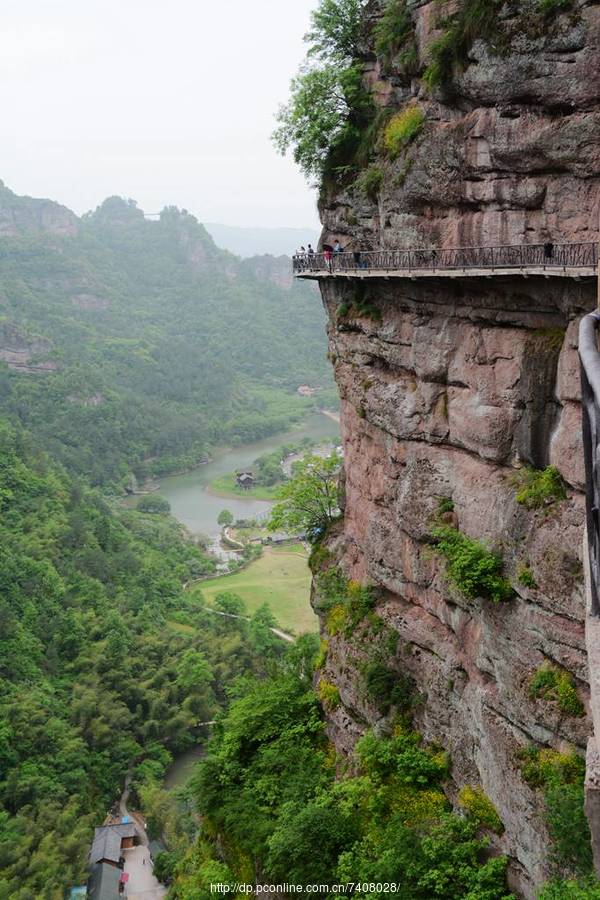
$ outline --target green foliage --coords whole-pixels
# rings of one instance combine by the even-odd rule
[[[531,787],[543,789],[548,827],[553,841],[553,856],[557,865],[573,874],[586,875],[592,872],[592,855],[589,829],[584,810],[584,794],[585,760],[574,752],[564,753],[547,748],[530,747],[520,752],[522,777]]]
[[[305,36],[304,40],[309,46],[308,55],[328,61],[333,61],[343,64],[360,57],[360,41],[363,33],[365,0],[320,0],[319,6],[311,15],[311,29]]]
[[[223,527],[227,527],[233,524],[234,520],[234,517],[230,510],[224,509],[219,513],[217,521],[219,526]]]
[[[600,882],[593,878],[589,878],[576,881],[553,881],[544,886],[538,896],[538,900],[600,900]]]
[[[178,860],[178,856],[174,853],[161,851],[156,854],[153,867],[153,872],[158,881],[162,884],[168,885],[172,881]]]
[[[436,541],[436,548],[447,560],[447,572],[450,579],[463,594],[470,598],[482,597],[497,602],[510,600],[514,593],[509,581],[502,576],[502,558],[497,554],[490,551],[483,543],[467,537],[454,528],[447,526],[436,526],[431,533]]]
[[[468,62],[469,53],[475,40],[493,41],[498,31],[498,13],[502,4],[501,0],[462,0],[456,11],[443,22],[444,34],[430,45],[429,52],[431,61],[423,76],[425,83],[431,88],[439,86],[447,86],[455,74],[465,68]]]
[[[315,671],[319,671],[321,669],[325,666],[327,660],[328,650],[329,645],[327,640],[323,639],[320,642],[319,650],[314,662],[314,667]]]
[[[544,16],[549,17],[555,14],[567,11],[573,8],[573,0],[537,0],[537,8]]]
[[[320,543],[316,542],[312,547],[309,559],[309,566],[313,574],[316,574],[325,568],[327,563],[332,559],[332,555],[330,551]]]
[[[268,527],[272,531],[283,531],[287,533],[306,533],[309,539],[316,542],[339,515],[338,498],[338,479],[342,461],[339,453],[335,452],[325,458],[308,455],[294,467],[293,476],[289,481],[280,487],[277,493],[278,501],[272,509]]]
[[[539,748],[532,747],[524,749],[520,754],[522,776],[529,785],[535,788],[548,786],[555,783],[570,784],[582,782],[585,772],[585,761],[574,751],[568,753],[556,751],[550,748]]]
[[[504,826],[498,812],[489,798],[485,793],[481,787],[464,786],[460,791],[458,796],[458,800],[460,804],[468,813],[479,826],[487,828],[500,836],[504,831]]]
[[[233,592],[222,592],[215,596],[214,604],[215,608],[230,615],[243,616],[247,616],[247,609],[243,599]]]
[[[558,501],[566,499],[567,495],[565,484],[556,466],[549,466],[543,470],[538,470],[528,467],[521,470],[514,476],[513,482],[517,490],[516,498],[518,503],[531,510],[550,506]]]
[[[389,73],[397,63],[406,68],[412,67],[406,64],[414,60],[416,47],[414,27],[408,6],[407,0],[388,0],[384,13],[375,30],[375,53],[382,59],[384,71]]]
[[[203,614],[182,588],[183,582],[214,570],[214,562],[194,544],[183,541],[179,526],[168,516],[144,516],[136,510],[113,509],[98,492],[73,479],[46,457],[29,435],[0,422],[0,785],[0,896],[23,900],[40,897],[62,897],[69,886],[86,881],[87,852],[93,831],[120,793],[127,770],[134,766],[134,784],[159,816],[163,800],[149,785],[161,778],[172,757],[197,742],[197,722],[213,719],[224,702],[223,690],[240,675],[262,671],[280,652],[254,642],[246,623]],[[184,631],[172,626],[179,619],[190,623]]]
[[[318,693],[319,699],[327,711],[332,711],[338,707],[340,703],[340,693],[337,686],[323,678],[321,678],[318,683]]]
[[[395,707],[398,712],[403,715],[409,713],[414,703],[415,692],[414,683],[409,676],[390,669],[379,659],[375,659],[368,662],[364,670],[364,677],[367,696],[376,705],[383,715],[387,714],[391,708]]]
[[[318,575],[316,580],[317,594],[315,601],[315,609],[327,613],[327,630],[333,636],[343,630],[348,635],[371,613],[375,604],[375,598],[372,589],[355,581],[348,580],[339,567],[331,567]]]
[[[477,838],[477,823],[452,815],[441,787],[450,770],[446,753],[423,745],[417,733],[405,729],[384,740],[369,733],[359,743],[350,770],[358,774],[335,779],[335,762],[327,747],[313,692],[301,667],[292,668],[285,676],[281,672],[262,682],[244,681],[214,736],[191,788],[203,818],[204,838],[176,870],[171,892],[175,900],[197,900],[192,887],[205,882],[203,874],[210,858],[227,869],[227,882],[260,878],[271,883],[286,881],[301,885],[355,882],[393,882],[398,884],[398,896],[418,900],[510,900],[505,885],[505,860],[484,858],[486,842]],[[385,897],[375,889],[368,896]],[[355,896],[367,897],[360,889]]]
[[[439,516],[449,513],[453,512],[455,507],[454,501],[450,498],[446,497],[443,497],[439,499],[438,507],[437,511]]]
[[[575,784],[551,784],[545,792],[545,800],[548,826],[553,842],[552,855],[557,865],[572,873],[584,875],[591,873],[593,869],[591,839],[584,807],[584,791],[583,782]]]
[[[312,30],[305,36],[309,46],[307,61],[292,82],[289,102],[279,110],[278,127],[272,137],[276,147],[283,154],[292,149],[294,158],[306,175],[320,181],[326,176],[345,171],[353,162],[361,147],[363,134],[376,115],[370,95],[363,85],[361,65],[358,61],[363,27],[364,0],[320,0],[318,9],[312,15]]]
[[[425,114],[419,106],[413,104],[393,116],[386,125],[383,134],[383,146],[388,155],[393,159],[412,141],[423,128],[425,120]]]
[[[138,502],[136,507],[139,512],[154,514],[170,514],[170,504],[166,499],[156,494],[150,494],[142,497]]]
[[[337,309],[337,314],[338,318],[343,318],[349,316],[355,318],[367,318],[373,321],[380,321],[382,317],[380,309],[369,300],[361,289],[357,288],[351,297],[349,297],[340,304]]]
[[[375,165],[370,165],[359,175],[354,184],[355,189],[362,193],[373,202],[376,201],[382,186],[384,179],[384,174],[382,169]]]
[[[142,212],[115,197],[81,220],[75,236],[25,232],[4,239],[0,260],[0,345],[12,347],[15,339],[32,348],[43,346],[37,358],[56,361],[58,369],[32,375],[0,365],[0,413],[35,433],[52,457],[97,485],[124,486],[134,472],[141,483],[149,475],[195,467],[217,445],[247,443],[286,429],[315,404],[295,394],[300,383],[333,384],[325,358],[324,316],[312,288],[298,284],[285,291],[252,267],[253,260],[240,261],[218,248],[192,215],[166,208],[158,221],[145,220]],[[289,325],[293,308],[294,337]]]
[[[351,163],[360,146],[362,132],[367,126],[374,113],[371,98],[362,85],[362,70],[357,64],[343,69],[336,62],[317,68],[308,68],[292,80],[288,105],[281,108],[277,116],[278,126],[273,136],[276,148],[283,155],[292,149],[294,159],[307,177],[321,181],[324,176],[343,169]]]
[[[533,573],[529,567],[525,565],[521,565],[517,572],[517,578],[520,584],[529,589],[536,589],[538,586]]]
[[[534,674],[529,683],[529,693],[531,697],[544,699],[557,702],[559,709],[567,715],[579,717],[585,715],[585,709],[578,695],[575,681],[570,673],[546,661]]]

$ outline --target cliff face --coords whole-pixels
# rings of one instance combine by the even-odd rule
[[[36,199],[16,195],[11,191],[0,180],[0,237],[12,237],[25,233],[30,235],[43,233],[61,236],[71,236],[77,233],[78,221],[76,215],[65,207],[53,201]]]
[[[413,23],[408,45],[419,60],[408,69],[401,64],[402,52],[390,61],[375,57],[373,35],[365,52],[366,77],[378,107],[399,110],[415,103],[426,117],[421,137],[393,160],[381,153],[375,162],[384,179],[375,200],[354,188],[325,190],[321,203],[322,220],[329,238],[340,235],[348,246],[367,248],[410,246],[471,246],[543,240],[596,240],[600,207],[596,180],[600,172],[600,8],[597,0],[576,0],[560,15],[560,3],[547,3],[554,9],[544,16],[540,0],[498,3],[497,30],[488,41],[474,40],[463,66],[455,70],[451,84],[429,91],[419,77],[431,56],[429,47],[444,32],[439,23],[457,4],[407,0]],[[368,7],[373,24],[377,22],[386,3],[374,2]]]
[[[507,830],[495,845],[510,857],[511,886],[527,898],[550,876],[549,840],[542,796],[523,780],[518,752],[529,746],[585,749],[591,726],[588,718],[561,714],[555,703],[531,698],[528,685],[534,673],[548,660],[572,673],[587,710],[589,693],[585,646],[582,547],[584,515],[577,320],[595,306],[595,283],[529,278],[439,280],[369,280],[359,287],[343,280],[326,280],[320,287],[329,317],[330,352],[341,396],[345,467],[345,516],[326,544],[348,577],[375,585],[378,615],[400,636],[390,668],[411,675],[422,698],[414,717],[426,740],[439,741],[453,756],[451,800],[463,785],[481,785],[496,807]],[[416,77],[408,78],[398,69],[385,75],[381,60],[367,57],[367,75],[379,102],[397,109],[416,101],[427,114],[421,135],[394,161],[375,151],[374,163],[382,173],[380,194],[372,202],[358,186],[328,188],[321,199],[325,238],[339,237],[348,249],[431,245],[446,246],[596,239],[598,222],[600,6],[582,2],[544,28],[524,24],[526,2],[502,7],[503,26],[512,37],[500,55],[476,40],[464,71],[456,75],[452,89],[429,97]],[[448,521],[467,536],[481,540],[502,554],[505,573],[517,593],[509,603],[467,598],[450,583],[444,561],[433,545],[432,534],[442,497],[455,506]],[[339,686],[341,703],[329,716],[329,733],[338,750],[345,755],[368,726],[386,727],[381,715],[361,689],[370,636],[327,634],[326,616],[321,619],[329,645],[323,677]],[[523,466],[556,466],[567,484],[567,499],[533,510],[517,502],[515,480]],[[410,3],[422,65],[437,21],[433,3]],[[369,8],[376,21],[379,7]]]

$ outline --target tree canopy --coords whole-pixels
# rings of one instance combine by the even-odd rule
[[[264,671],[281,652],[282,641],[265,640],[265,610],[256,625],[203,613],[201,604],[182,589],[189,578],[214,572],[215,562],[194,544],[183,539],[179,525],[167,515],[153,516],[114,507],[106,498],[53,463],[27,433],[0,420],[0,757],[0,897],[15,900],[63,897],[68,887],[85,882],[87,854],[93,832],[121,792],[126,771],[134,769],[133,789],[155,810],[163,803],[157,788],[171,759],[199,741],[198,722],[212,720],[226,701],[226,690],[240,676]],[[231,597],[227,607],[244,610],[240,598]]]
[[[277,118],[278,126],[273,135],[275,146],[283,155],[291,149],[295,160],[307,177],[320,182],[326,173],[346,164],[361,141],[361,135],[373,114],[372,102],[362,83],[361,42],[364,24],[364,0],[321,0],[317,10],[313,12],[310,30],[304,38],[309,46],[306,60],[299,73],[292,81],[289,102],[280,108]]]
[[[287,428],[314,407],[314,401],[297,396],[297,386],[306,382],[329,386],[333,384],[327,361],[323,311],[312,286],[296,283],[286,288],[277,283],[281,271],[274,269],[272,280],[264,275],[277,260],[241,260],[218,248],[193,216],[172,208],[163,211],[158,221],[147,221],[140,210],[118,198],[112,198],[93,213],[76,222],[76,233],[70,236],[26,232],[3,237],[0,268],[0,412],[38,435],[50,453],[72,472],[85,475],[94,485],[126,485],[133,471],[138,478],[195,466],[216,445],[246,443]],[[4,350],[20,347],[31,368],[10,368],[2,362]]]
[[[277,490],[278,501],[272,509],[268,526],[270,530],[294,533],[305,533],[315,538],[325,530],[339,514],[338,493],[338,482],[342,459],[337,451],[326,457],[309,455],[295,465],[292,478]]]

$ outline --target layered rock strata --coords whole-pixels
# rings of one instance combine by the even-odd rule
[[[585,752],[590,730],[582,549],[584,510],[577,322],[596,302],[596,283],[564,279],[494,278],[325,280],[320,288],[329,317],[330,351],[341,396],[345,467],[345,518],[328,538],[328,551],[349,577],[374,586],[379,617],[400,637],[390,667],[411,676],[421,699],[414,717],[426,740],[441,742],[452,754],[451,800],[463,785],[481,785],[498,810],[506,830],[495,846],[510,857],[510,881],[517,895],[530,898],[551,873],[544,798],[522,778],[520,751],[530,746]],[[432,88],[425,77],[434,41],[448,31],[443,18],[467,4],[406,1],[412,24],[410,36],[386,58],[377,47],[376,28],[388,3],[374,0],[367,7],[363,67],[382,125],[371,149],[368,179],[326,180],[319,200],[325,240],[339,239],[347,250],[597,241],[600,192],[600,3],[577,0],[546,13],[552,4],[531,0],[499,4],[492,35],[473,40],[465,58],[442,83]],[[323,677],[339,686],[341,703],[329,716],[329,733],[338,751],[347,756],[366,727],[386,728],[386,721],[364,691],[364,670],[371,653],[369,630],[329,635],[323,614],[323,632],[330,642]],[[445,560],[436,552],[431,532],[443,498],[458,530],[500,552],[516,597],[506,604],[467,598],[449,582]],[[555,703],[532,698],[528,687],[533,674],[547,662],[571,672],[586,708],[584,717],[562,715]],[[530,510],[517,501],[518,472],[526,465],[540,469],[555,465],[568,486],[566,499]],[[391,117],[411,107],[419,108],[423,126],[397,153],[387,153],[382,135]],[[313,598],[319,607],[318,577]]]
[[[327,545],[348,577],[376,586],[377,613],[400,637],[391,667],[412,676],[421,698],[415,719],[426,740],[440,742],[453,756],[451,797],[464,785],[481,785],[498,810],[506,829],[497,846],[511,858],[511,880],[518,892],[528,898],[549,875],[547,834],[542,796],[523,781],[519,752],[528,746],[575,747],[584,754],[590,730],[589,718],[563,716],[555,703],[530,698],[530,678],[546,662],[570,671],[587,706],[589,693],[584,628],[584,593],[581,555],[584,509],[576,317],[593,303],[593,286],[545,280],[440,282],[371,282],[362,289],[361,302],[371,307],[374,318],[339,315],[340,304],[352,304],[353,286],[327,282],[322,289],[330,321],[330,350],[342,400],[342,424],[345,458],[345,518]],[[511,602],[496,604],[484,599],[468,600],[447,580],[445,561],[435,551],[431,534],[442,498],[453,502],[453,525],[503,554],[505,572],[517,592]],[[329,652],[324,676],[339,687],[342,703],[330,717],[329,733],[339,752],[346,755],[366,728],[376,726],[382,714],[365,699],[361,672],[369,655],[369,642],[329,634]],[[518,472],[526,464],[540,468],[555,464],[568,485],[567,499],[531,511],[516,501]],[[531,574],[535,587],[525,587],[520,580],[523,568]]]

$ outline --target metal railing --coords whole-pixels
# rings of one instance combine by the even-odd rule
[[[481,247],[444,249],[410,249],[344,252],[329,254],[297,255],[293,257],[293,272],[298,275],[309,273],[340,274],[350,274],[359,270],[390,272],[422,270],[445,270],[456,271],[472,269],[584,268],[598,266],[598,243],[592,242],[555,244],[548,243]]]
[[[579,338],[579,352],[581,363],[583,437],[586,481],[586,515],[591,597],[591,611],[594,616],[600,616],[600,353],[598,349],[598,330],[600,326],[600,312],[593,312],[584,317],[580,323]]]

